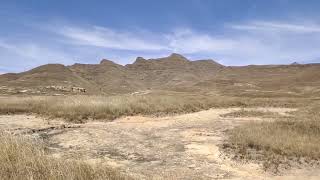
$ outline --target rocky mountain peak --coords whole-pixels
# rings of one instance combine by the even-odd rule
[[[100,65],[117,65],[117,64],[110,60],[106,59],[102,59],[100,62]]]
[[[134,63],[134,64],[137,63],[141,63],[147,61],[145,58],[141,57],[137,57]]]
[[[164,59],[167,59],[165,60],[176,61],[189,61],[187,58],[181,55],[176,53],[172,53],[171,55]]]

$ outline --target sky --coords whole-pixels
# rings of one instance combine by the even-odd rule
[[[119,64],[133,63],[136,57],[155,58],[167,56],[173,53],[179,53],[191,59],[212,59],[225,65],[274,64],[288,64],[293,62],[306,63],[315,63],[320,62],[320,1],[314,0],[218,0],[107,0],[0,0],[0,73],[15,72],[21,72],[43,64],[52,63],[58,63],[69,65],[76,63],[97,63],[104,58],[109,59]]]

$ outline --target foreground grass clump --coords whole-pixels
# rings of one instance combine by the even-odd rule
[[[271,122],[252,122],[234,129],[230,133],[230,142],[237,148],[240,153],[246,157],[253,158],[257,158],[251,155],[250,153],[252,149],[258,150],[264,154],[264,160],[279,161],[279,157],[293,158],[297,159],[304,158],[311,160],[320,160],[320,146],[319,142],[320,136],[320,104],[314,104],[313,106],[294,112],[293,116],[285,120],[277,119]],[[277,159],[272,159],[273,157]]]
[[[15,136],[5,133],[0,133],[0,175],[1,179],[7,180],[11,179],[18,180],[26,179],[39,180],[47,179],[45,180],[60,180],[64,179],[83,180],[96,180],[101,179],[118,180],[125,179],[118,174],[112,170],[105,168],[100,167],[100,168],[93,167],[85,163],[76,161],[68,161],[60,159],[52,158],[45,155],[44,149],[41,145],[41,143],[37,143],[30,139],[29,138],[20,136],[20,137]]]

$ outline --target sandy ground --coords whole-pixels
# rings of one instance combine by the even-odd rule
[[[258,121],[265,120],[258,117],[252,118],[223,118],[219,116],[240,109],[238,108],[228,108],[226,109],[212,109],[188,114],[157,118],[137,116],[120,118],[112,122],[91,122],[84,124],[67,124],[60,120],[51,121],[45,120],[38,117],[22,115],[6,116],[0,116],[0,128],[4,130],[8,130],[18,133],[27,133],[43,139],[48,144],[52,156],[66,158],[73,158],[82,159],[90,163],[112,166],[139,179],[280,179],[320,179],[320,170],[316,169],[293,169],[283,172],[283,176],[274,176],[263,171],[261,164],[247,163],[243,163],[231,160],[219,148],[225,139],[225,131],[245,122],[252,121]],[[284,108],[255,108],[255,110],[269,111],[279,113],[279,115],[287,115],[287,112],[295,110]]]

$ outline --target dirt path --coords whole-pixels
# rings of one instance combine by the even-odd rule
[[[244,164],[233,161],[225,156],[218,147],[223,143],[225,137],[224,132],[228,129],[247,121],[259,121],[264,120],[258,117],[254,118],[222,118],[220,115],[239,110],[238,108],[229,108],[227,109],[213,109],[194,113],[160,118],[144,117],[138,116],[121,118],[111,122],[90,122],[85,124],[75,125],[66,124],[60,121],[48,121],[32,116],[19,115],[13,116],[0,116],[0,128],[10,130],[17,132],[27,132],[45,139],[51,149],[53,156],[68,158],[80,158],[92,163],[112,166],[132,175],[138,179],[272,179],[276,178],[281,179],[294,179],[294,176],[288,176],[274,177],[268,174],[263,171],[261,165],[249,163]],[[307,171],[301,170],[287,173],[298,177],[297,179],[320,177],[320,172],[312,169]],[[277,108],[259,109],[266,110],[284,115],[294,109]],[[307,177],[298,176],[303,174]]]

